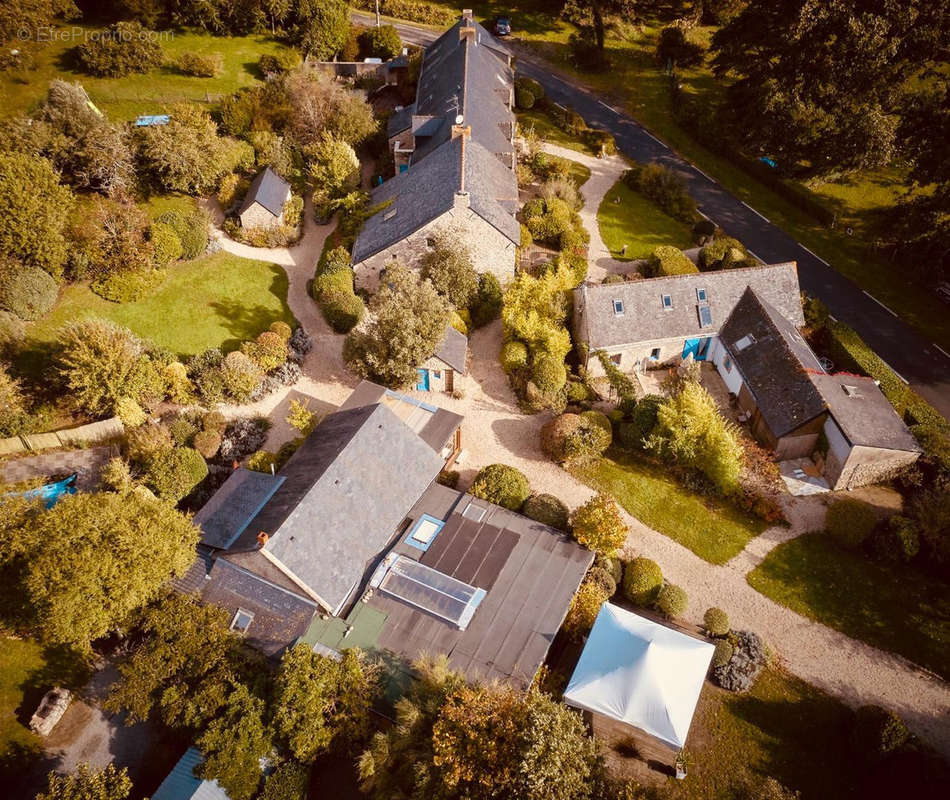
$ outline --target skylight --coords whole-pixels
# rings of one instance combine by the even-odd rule
[[[416,522],[404,540],[406,544],[424,551],[428,549],[434,539],[444,526],[444,521],[435,518],[427,514],[423,514]]]
[[[616,316],[624,316],[624,306],[622,300],[618,299],[615,299],[612,301],[614,314]]]
[[[240,608],[239,607],[234,616],[230,625],[230,629],[242,634],[246,632],[255,618],[253,613]]]
[[[736,350],[741,351],[745,349],[755,342],[755,337],[751,334],[749,334],[736,341],[735,346]]]
[[[712,325],[712,319],[711,310],[708,305],[702,305],[698,307],[700,326],[703,327],[708,327]]]
[[[662,294],[662,306],[665,310],[669,310],[673,308],[672,296],[668,294]]]
[[[390,554],[373,577],[371,585],[378,586],[379,590],[456,625],[461,630],[465,630],[479,605],[486,595],[485,590],[474,587],[404,556]],[[384,574],[378,576],[382,569]]]
[[[842,384],[842,388],[848,397],[860,397],[860,392],[857,386]]]
[[[704,288],[697,288],[696,291],[697,297],[697,301],[701,303],[707,302],[707,290]]]

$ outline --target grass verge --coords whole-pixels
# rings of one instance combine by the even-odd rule
[[[45,365],[44,354],[55,339],[57,330],[69,321],[96,316],[105,318],[127,327],[140,336],[181,356],[189,356],[211,347],[232,348],[242,341],[254,337],[275,320],[295,323],[287,302],[288,279],[281,266],[220,253],[168,268],[168,279],[153,293],[138,302],[121,304],[111,303],[95,294],[85,285],[72,285],[63,289],[58,304],[46,318],[30,326],[24,350],[17,360],[26,374],[34,374]]]
[[[612,256],[619,260],[634,260],[648,257],[658,245],[670,245],[684,250],[692,246],[691,232],[688,227],[664,213],[647,198],[618,181],[606,194],[597,212],[597,219],[601,235]]]
[[[593,488],[610,493],[632,515],[647,525],[681,544],[711,564],[723,564],[743,550],[748,542],[767,528],[766,523],[751,517],[717,498],[703,497],[683,488],[657,465],[636,454],[611,449],[609,456],[588,464],[570,468],[573,475]]]
[[[802,615],[876,647],[897,653],[950,680],[950,603],[945,584],[913,568],[869,560],[863,553],[844,551],[825,533],[810,533],[782,544],[770,552],[764,561],[746,576],[748,583],[762,594]]]

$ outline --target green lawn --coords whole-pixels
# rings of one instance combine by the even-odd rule
[[[872,561],[861,553],[844,551],[825,533],[807,534],[778,546],[747,577],[748,583],[761,593],[801,614],[882,649],[893,651],[950,680],[950,595],[945,584],[912,568]]]
[[[767,528],[766,524],[715,498],[701,496],[681,486],[658,466],[635,454],[611,450],[609,456],[592,463],[571,468],[572,474],[592,487],[610,493],[632,515],[647,525],[680,543],[710,563],[723,564],[743,550],[747,543]]]
[[[183,356],[192,355],[210,347],[234,348],[240,341],[254,337],[277,319],[293,324],[294,318],[287,304],[288,277],[280,266],[241,258],[223,252],[169,268],[167,279],[155,293],[138,302],[118,304],[104,300],[83,284],[65,287],[56,307],[46,318],[30,327],[22,367],[29,374],[42,364],[42,354],[46,346],[55,339],[56,330],[71,320],[97,316],[106,318],[128,327],[143,338]]]
[[[154,220],[166,212],[177,211],[187,216],[194,214],[197,207],[196,201],[194,197],[182,194],[163,194],[151,196],[144,204],[145,209],[150,219]]]
[[[133,119],[143,113],[159,113],[173,102],[214,100],[260,81],[256,65],[261,54],[279,52],[285,46],[268,37],[259,35],[240,37],[215,37],[205,33],[171,31],[161,42],[167,64],[144,74],[136,74],[121,78],[96,78],[72,69],[68,52],[79,40],[52,41],[39,50],[36,69],[23,74],[0,73],[0,114],[23,113],[44,96],[49,82],[55,78],[81,82],[98,108],[111,118],[121,120]],[[184,52],[222,53],[224,66],[218,77],[202,78],[180,74],[172,64]]]
[[[556,126],[548,114],[542,111],[532,109],[528,111],[518,111],[516,116],[519,127],[523,132],[531,130],[540,138],[550,143],[591,155],[596,155],[587,145]]]
[[[622,260],[646,259],[658,245],[670,245],[683,249],[692,247],[690,228],[662,212],[656,205],[642,195],[627,186],[619,180],[606,194],[598,210],[597,217],[601,235],[613,257]]]
[[[26,724],[44,692],[56,685],[72,688],[82,683],[85,677],[85,670],[75,659],[67,654],[46,649],[34,641],[0,636],[0,785],[10,785],[7,781],[14,781],[33,758],[39,755],[42,743],[40,738],[32,733]]]

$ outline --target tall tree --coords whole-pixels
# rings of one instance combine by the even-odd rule
[[[595,44],[600,51],[604,50],[606,30],[611,17],[618,16],[629,18],[633,13],[636,4],[635,0],[572,0],[572,3],[581,14],[589,14],[591,25],[593,29]]]
[[[37,795],[36,800],[126,800],[132,790],[132,783],[125,768],[118,769],[111,763],[100,771],[95,771],[86,763],[80,763],[75,773],[62,775],[52,771],[48,777],[48,786],[45,792]]]
[[[301,49],[306,55],[318,60],[331,60],[343,47],[349,34],[350,26],[348,4],[343,0],[298,0],[289,16],[288,31],[290,41]]]
[[[718,76],[737,78],[728,88],[724,114],[741,143],[751,151],[775,157],[783,170],[805,176],[821,176],[887,164],[894,156],[898,120],[895,113],[905,80],[939,49],[941,25],[946,32],[948,0],[759,0],[750,4],[713,36],[712,48],[717,52],[713,63]]]
[[[33,620],[45,640],[86,650],[91,643],[125,621],[131,612],[153,599],[170,576],[182,573],[192,562],[199,532],[190,519],[162,501],[132,492],[124,494],[79,494],[62,498],[51,510],[37,509],[26,515],[20,535],[0,544],[0,561],[13,566],[12,572],[17,575],[17,586],[7,587],[11,591],[20,591],[30,600]]]
[[[433,354],[444,336],[449,317],[450,306],[429,281],[421,280],[418,274],[397,263],[389,267],[382,277],[382,286],[370,302],[371,321],[363,328],[355,330],[348,335],[344,345],[344,356],[356,372],[393,388],[405,386],[415,378],[417,368]]]

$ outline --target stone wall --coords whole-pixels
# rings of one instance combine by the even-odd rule
[[[243,228],[249,229],[275,227],[282,222],[282,214],[276,217],[268,210],[258,203],[254,202],[250,207],[240,214],[241,223]]]
[[[832,489],[836,490],[857,488],[863,486],[881,483],[891,479],[906,467],[914,463],[919,458],[919,453],[861,446],[854,446],[844,463],[830,451],[826,462],[825,475]]]
[[[619,363],[614,359],[619,369],[626,373],[635,373],[638,365],[642,360],[650,360],[653,349],[659,349],[659,354],[655,363],[660,364],[673,359],[681,359],[685,340],[682,336],[664,339],[641,342],[628,346],[602,348],[610,356],[620,356]],[[604,371],[599,359],[592,350],[589,355],[587,366],[591,377],[599,377],[604,375]]]

